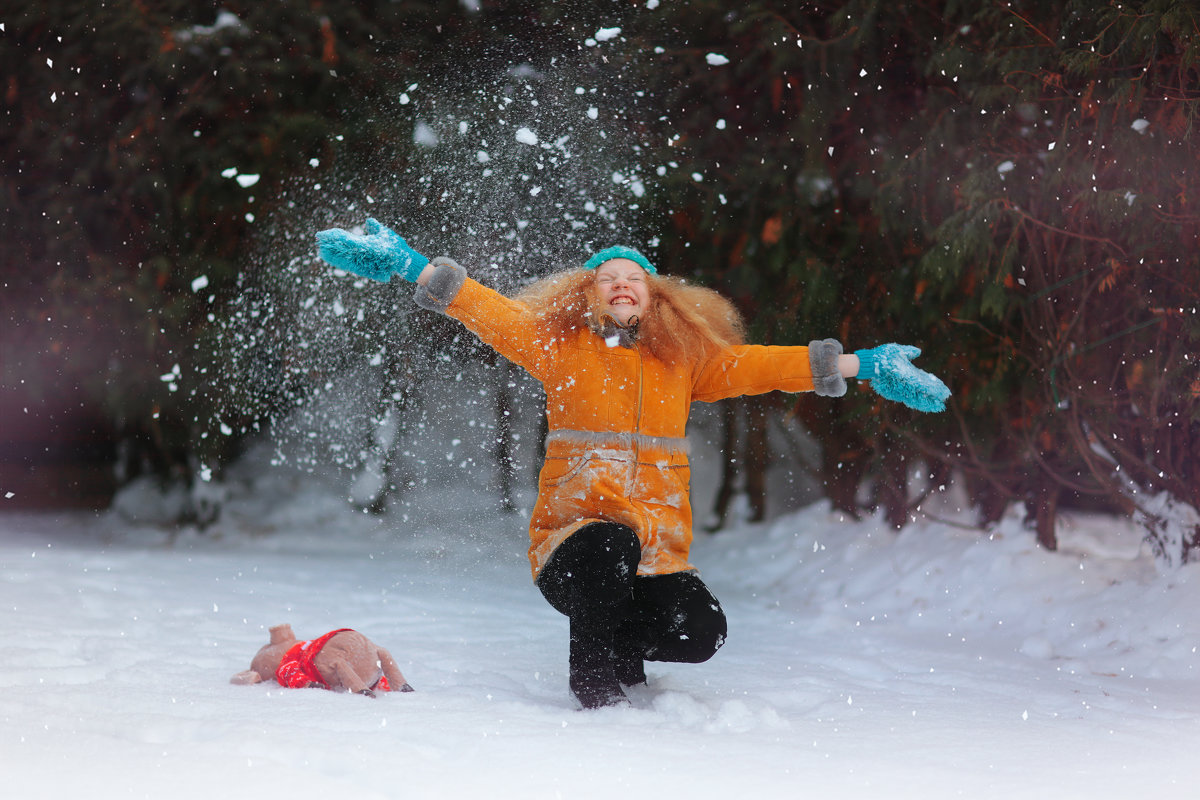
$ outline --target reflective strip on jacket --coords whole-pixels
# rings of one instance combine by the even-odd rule
[[[635,530],[643,547],[638,575],[662,574],[695,569],[688,560],[692,536],[689,465],[685,437],[690,404],[776,390],[796,392],[814,389],[807,347],[743,345],[722,350],[700,364],[669,366],[636,346],[615,346],[588,328],[579,329],[567,341],[551,341],[550,334],[538,328],[531,309],[468,278],[462,268],[448,259],[436,259],[434,279],[417,290],[417,304],[458,319],[480,339],[543,383],[549,431],[545,459],[539,478],[538,497],[531,517],[529,556],[534,580],[556,547],[580,527],[596,521],[618,522]]]

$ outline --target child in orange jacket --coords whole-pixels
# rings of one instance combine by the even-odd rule
[[[430,262],[390,230],[369,219],[365,235],[335,229],[318,233],[320,256],[333,266],[384,282],[395,272],[417,284],[415,299],[419,306],[454,317],[503,356],[527,370],[545,389],[549,433],[530,530],[530,561],[534,581],[547,600],[570,619],[569,684],[583,708],[596,708],[629,702],[621,687],[645,682],[644,661],[701,662],[711,657],[726,639],[726,619],[718,603],[688,560],[692,533],[686,429],[690,403],[779,390],[837,396],[846,392],[846,377],[868,378],[879,393],[931,411],[941,407],[949,393],[941,382],[908,363],[917,349],[888,345],[847,355],[832,338],[794,347],[745,345],[740,318],[730,303],[715,292],[661,275],[641,253],[621,246],[601,250],[580,268],[553,275],[510,299],[469,278],[463,268],[446,257]]]

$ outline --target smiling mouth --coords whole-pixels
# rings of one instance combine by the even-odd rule
[[[610,300],[610,305],[636,305],[636,302],[633,298],[625,296],[618,296]]]

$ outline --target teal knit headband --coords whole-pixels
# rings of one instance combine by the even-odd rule
[[[657,275],[657,270],[644,255],[634,249],[619,245],[606,248],[593,255],[585,264],[583,268],[587,270],[593,269],[610,260],[621,258],[628,259],[636,263],[649,273]]]

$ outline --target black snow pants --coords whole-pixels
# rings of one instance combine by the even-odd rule
[[[590,524],[577,531],[558,546],[538,576],[537,586],[551,605],[570,619],[569,686],[584,708],[595,708],[628,702],[620,684],[633,685],[646,682],[643,660],[698,663],[708,660],[723,644],[727,630],[726,618],[718,602],[700,578],[691,571],[651,576],[636,576],[641,546],[633,529],[608,522]]]

